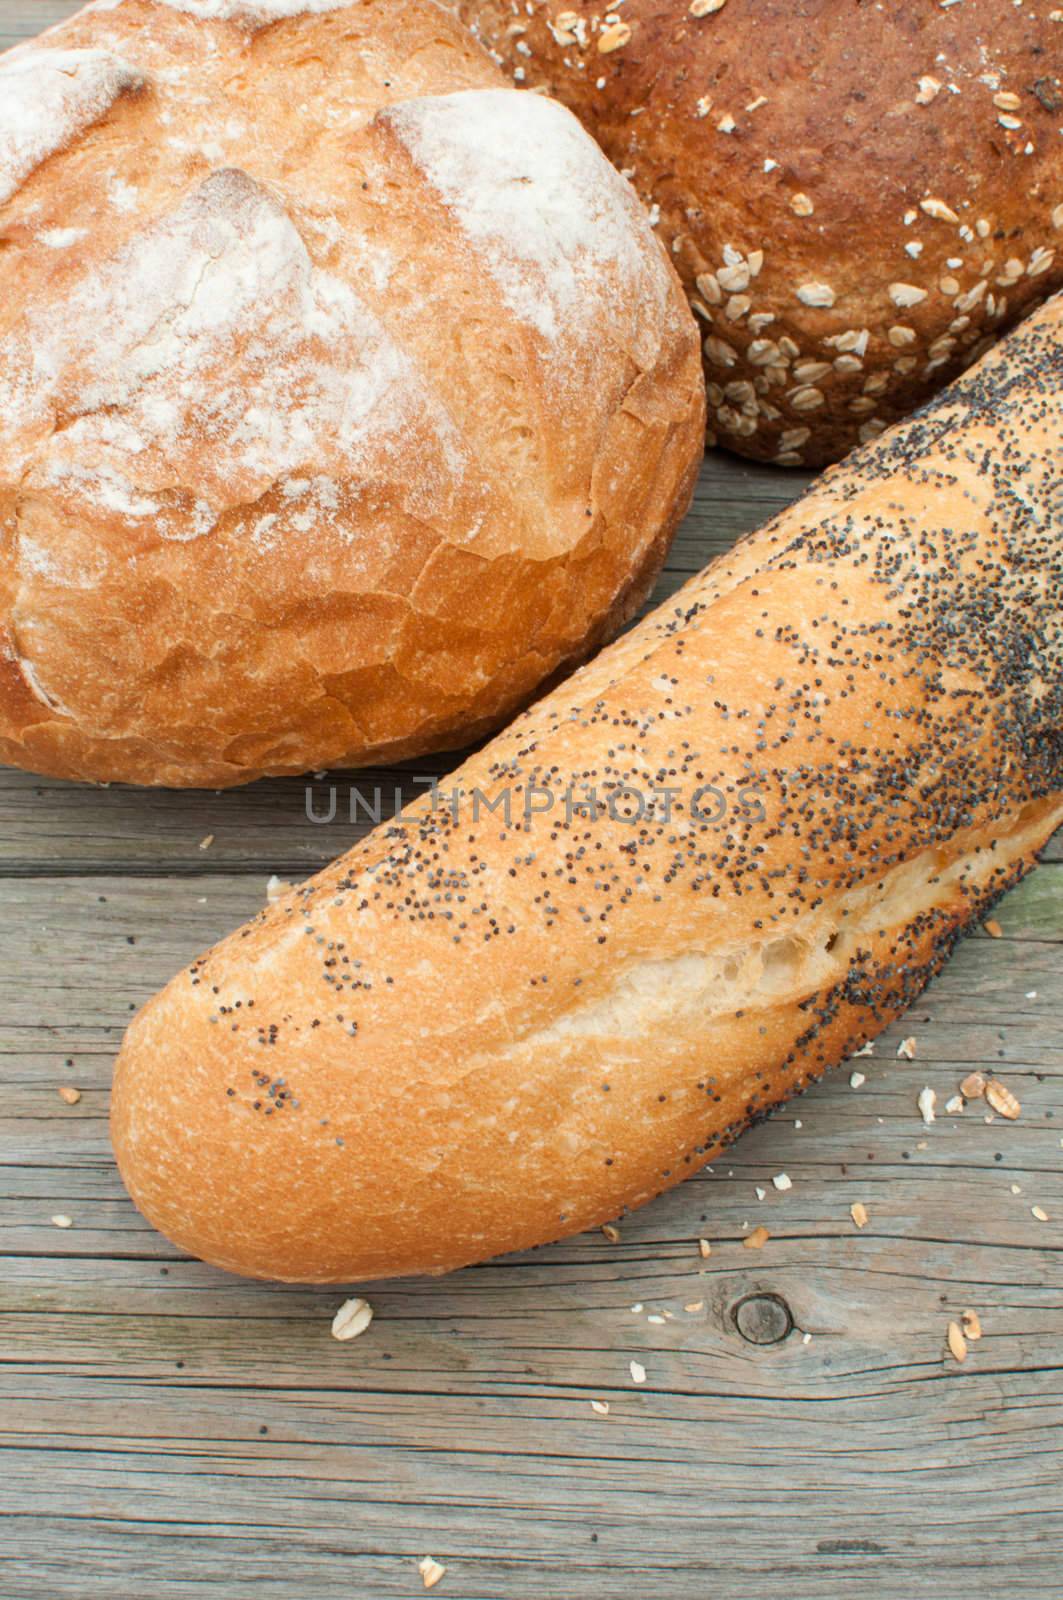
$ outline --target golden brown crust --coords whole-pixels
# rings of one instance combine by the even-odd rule
[[[457,8],[504,67],[569,104],[659,215],[659,233],[670,248],[703,325],[711,427],[722,444],[743,454],[794,465],[828,463],[912,410],[1063,281],[1063,23],[1052,7],[969,0],[948,7],[911,0],[864,6],[849,0],[731,0],[698,16],[688,0],[629,0],[616,15],[594,0],[461,0]]]
[[[642,1202],[696,1168],[743,1128],[880,1030],[913,999],[957,939],[1028,868],[1063,813],[1063,540],[1058,493],[1063,415],[1063,300],[1052,301],[928,409],[824,476],[811,491],[509,727],[454,775],[464,799],[422,803],[197,961],[133,1021],[115,1075],[112,1136],[125,1181],[146,1216],[182,1246],[234,1271],[296,1279],[350,1279],[447,1268],[573,1232]]]
[[[704,402],[696,333],[677,282],[635,198],[567,112],[546,102],[532,115],[467,33],[431,0],[389,7],[374,0],[108,0],[0,60],[0,760],[69,778],[222,786],[270,773],[405,757],[479,737],[616,631],[646,596],[689,497],[702,445]]]

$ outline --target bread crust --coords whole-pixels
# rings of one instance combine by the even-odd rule
[[[111,1127],[119,1165],[136,1205],[180,1246],[238,1273],[304,1280],[343,1280],[447,1269],[589,1227],[644,1201],[703,1164],[746,1126],[873,1037],[911,1002],[960,936],[1027,870],[1063,814],[1063,533],[1058,495],[1063,414],[1063,301],[1055,299],[921,414],[853,457],[509,727],[456,773],[464,801],[428,798],[196,961],[133,1021],[116,1069]],[[594,787],[602,814],[582,813]],[[497,806],[476,813],[477,789]]]
[[[628,0],[616,17],[595,0],[461,0],[458,10],[508,71],[570,105],[659,216],[659,224],[703,325],[711,430],[730,450],[788,465],[829,463],[915,408],[1063,281],[1063,25],[1049,6],[1008,6],[985,0],[943,7],[910,0],[863,6],[848,0],[731,0],[698,16],[688,0]]]
[[[479,738],[612,635],[648,594],[691,493],[703,444],[704,399],[695,328],[677,280],[635,197],[567,112],[546,102],[530,110],[454,18],[430,0],[389,7],[374,0],[108,0],[0,60],[0,760],[61,777],[223,787],[259,776],[409,757]]]

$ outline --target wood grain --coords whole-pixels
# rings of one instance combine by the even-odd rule
[[[1060,1481],[1063,1386],[1063,843],[998,912],[1002,937],[973,936],[910,1015],[874,1048],[742,1140],[723,1162],[623,1224],[619,1245],[598,1233],[441,1279],[374,1286],[372,1329],[350,1345],[328,1335],[337,1292],[244,1283],[184,1258],[144,1224],[126,1201],[109,1154],[106,1119],[111,1060],[131,1011],[185,961],[262,904],[267,876],[304,877],[366,830],[342,811],[348,786],[414,795],[416,773],[450,770],[444,759],[398,773],[330,775],[312,787],[317,804],[337,785],[341,812],[328,826],[307,821],[302,779],[222,795],[93,790],[0,771],[0,1597],[4,1600],[202,1600],[380,1600],[423,1593],[416,1562],[429,1551],[448,1568],[436,1594],[463,1600],[830,1600],[856,1589],[879,1600],[1057,1599],[1063,1553]],[[802,477],[711,457],[656,598],[800,492]],[[942,1109],[972,1066],[1000,1076],[1022,1101],[1019,1121],[987,1120],[984,1101],[951,1116]],[[75,10],[69,0],[0,0],[0,46]],[[985,1330],[961,1366],[946,1353],[947,1324],[973,1307]],[[915,1104],[924,1085],[936,1089],[939,1118],[926,1128]],[[759,1252],[741,1242],[758,1223],[772,1235]],[[738,1325],[784,1336],[752,1343]],[[61,1083],[82,1091],[76,1106],[59,1099]],[[859,1200],[870,1220],[858,1230],[849,1210]],[[915,1060],[896,1058],[905,1037],[915,1038]],[[630,1360],[646,1366],[645,1385],[631,1383]]]

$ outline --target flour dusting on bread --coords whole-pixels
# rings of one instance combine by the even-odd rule
[[[60,488],[90,509],[132,518],[155,517],[164,536],[191,538],[207,533],[223,510],[258,499],[278,479],[325,458],[337,478],[355,476],[388,435],[429,418],[453,469],[460,465],[460,449],[448,417],[407,358],[348,284],[315,267],[294,223],[280,203],[244,173],[232,170],[215,173],[183,203],[67,293],[65,317],[49,306],[31,316],[26,338],[33,348],[38,381],[26,402],[36,408],[41,425],[53,407],[75,418],[40,448],[30,474],[31,486]],[[167,490],[176,478],[186,489],[180,499],[188,524],[166,514]],[[0,390],[12,419],[18,410],[12,387],[4,390],[4,350],[0,345]]]
[[[16,55],[9,62],[0,57],[0,205],[9,200],[36,168],[50,156],[65,148],[81,132],[101,118],[122,94],[142,87],[143,73],[124,59],[105,50],[34,50]]]
[[[636,300],[663,303],[668,293],[668,275],[663,259],[629,186],[585,137],[572,115],[550,99],[501,90],[460,92],[411,100],[382,112],[483,257],[486,268],[499,284],[511,310],[549,341],[575,340],[598,333],[588,308],[630,318],[632,293]]]

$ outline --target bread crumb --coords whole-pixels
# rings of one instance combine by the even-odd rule
[[[595,1399],[590,1402],[591,1408],[597,1415],[604,1416],[608,1416],[610,1412],[610,1408],[609,1403],[604,1401]]]
[[[869,1220],[869,1214],[866,1207],[863,1202],[857,1201],[850,1206],[850,1214],[853,1221],[857,1228],[861,1229],[866,1226]]]
[[[966,1102],[960,1093],[951,1097],[945,1104],[944,1109],[947,1114],[954,1115],[962,1113],[966,1107]]]
[[[361,1298],[351,1298],[343,1303],[334,1316],[331,1326],[332,1336],[338,1340],[345,1341],[361,1335],[369,1326],[373,1318],[373,1310],[369,1303]]]
[[[429,1590],[441,1581],[447,1569],[431,1556],[425,1556],[418,1562],[418,1571],[421,1575],[424,1588]]]
[[[988,919],[983,924],[984,929],[987,934],[994,939],[1002,938],[1003,930],[999,922],[994,919]]]
[[[699,1300],[685,1304],[684,1309],[687,1313],[694,1314],[700,1312],[704,1307],[704,1300]]]
[[[746,1249],[761,1249],[771,1236],[768,1230],[762,1225],[757,1227],[741,1241]]]
[[[1034,1205],[1031,1209],[1031,1213],[1035,1219],[1041,1222],[1048,1222],[1049,1218],[1047,1214],[1040,1205]]]
[[[851,1087],[855,1089],[862,1087],[866,1082],[866,1075],[858,1070],[851,1073],[849,1081]]]
[[[793,1186],[792,1181],[787,1173],[783,1172],[774,1176],[772,1180],[774,1188],[778,1191],[785,1192],[791,1190]]]
[[[709,1240],[705,1238],[700,1238],[698,1242],[699,1252],[700,1256],[704,1259],[708,1258],[711,1254],[711,1244]]]
[[[953,1357],[958,1363],[962,1363],[967,1357],[967,1342],[963,1332],[958,1322],[953,1321],[948,1324],[947,1341],[949,1350]]]
[[[967,1075],[960,1083],[960,1092],[969,1100],[980,1098],[984,1095],[987,1081],[982,1073],[976,1071]]]
[[[619,1244],[621,1241],[621,1235],[619,1229],[613,1224],[606,1223],[601,1225],[601,1232],[608,1242],[612,1244]]]
[[[637,1385],[645,1383],[647,1374],[644,1366],[636,1360],[632,1359],[629,1363],[629,1369],[632,1381]]]
[[[911,1061],[915,1059],[917,1047],[917,1041],[913,1035],[902,1040],[898,1046],[896,1054],[897,1059],[905,1059]]]
[[[69,1229],[73,1225],[71,1217],[65,1214],[54,1214],[50,1219],[52,1224],[59,1229]]]
[[[963,1312],[961,1318],[962,1327],[968,1341],[975,1342],[982,1338],[982,1329],[977,1312],[968,1309]]]
[[[985,1098],[993,1110],[1008,1120],[1017,1120],[1021,1113],[1021,1103],[1008,1087],[998,1080],[991,1080],[985,1084]]]
[[[57,1091],[60,1098],[68,1105],[75,1105],[79,1103],[82,1097],[81,1091],[75,1087],[64,1085],[59,1087]]]
[[[920,1091],[917,1101],[918,1108],[924,1124],[930,1126],[935,1120],[935,1110],[937,1098],[936,1092],[928,1086]]]
[[[208,850],[214,842],[215,835],[212,833],[205,836],[199,843],[199,848],[202,852]]]

